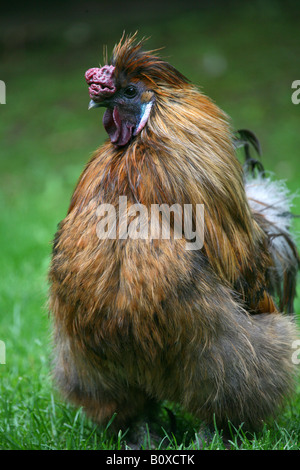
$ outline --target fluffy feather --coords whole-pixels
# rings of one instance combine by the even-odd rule
[[[272,294],[278,296],[279,309],[288,313],[294,313],[294,307],[293,303],[296,293],[296,284],[297,274],[299,267],[299,257],[297,252],[296,243],[290,231],[291,228],[292,216],[293,197],[288,190],[284,181],[274,181],[259,174],[256,178],[247,178],[245,188],[248,199],[253,212],[259,214],[262,218],[264,227],[269,240],[269,248],[273,261],[273,265],[269,268],[270,282],[270,290]]]
[[[140,417],[157,401],[168,400],[177,402],[207,422],[225,426],[228,420],[255,429],[268,417],[273,416],[293,388],[294,367],[291,361],[291,348],[296,332],[292,322],[280,313],[271,294],[273,285],[271,270],[276,269],[284,250],[292,260],[293,244],[290,252],[285,243],[278,244],[273,235],[280,231],[290,240],[285,222],[278,223],[278,209],[264,213],[262,206],[270,194],[271,183],[264,182],[261,200],[256,203],[252,197],[252,183],[248,182],[245,189],[243,170],[236,157],[233,136],[226,115],[208,98],[201,93],[180,73],[152,52],[144,52],[140,44],[131,37],[123,39],[115,48],[109,66],[116,91],[109,98],[97,95],[98,104],[108,106],[110,116],[118,115],[132,135],[114,142],[109,140],[97,150],[82,174],[73,195],[67,216],[60,224],[54,243],[50,277],[50,309],[54,318],[55,338],[55,379],[68,399],[81,406],[99,424],[107,423],[114,412],[118,414],[114,422],[116,430],[127,426]],[[184,239],[102,240],[97,237],[97,209],[101,203],[109,203],[117,207],[119,195],[126,195],[129,207],[138,202],[148,208],[153,204],[205,204],[204,246],[200,251],[186,251]],[[142,107],[151,100],[153,104],[143,128],[138,130]],[[126,97],[128,86],[135,87],[136,97]],[[287,302],[283,294],[281,303]]]

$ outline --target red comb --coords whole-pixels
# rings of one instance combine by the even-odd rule
[[[85,74],[85,79],[89,85],[89,92],[91,99],[98,103],[107,97],[115,93],[116,89],[113,78],[115,67],[111,65],[111,66],[106,65],[101,68],[92,68],[88,70]]]

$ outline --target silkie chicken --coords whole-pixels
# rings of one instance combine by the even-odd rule
[[[111,426],[116,431],[130,428],[163,401],[176,403],[208,425],[214,423],[221,429],[227,429],[228,422],[247,430],[259,430],[264,422],[274,417],[294,390],[295,370],[292,359],[293,342],[298,335],[292,315],[299,259],[290,229],[291,198],[284,185],[256,173],[254,178],[239,162],[237,148],[242,140],[232,132],[226,115],[172,66],[159,57],[156,51],[143,51],[144,42],[132,36],[122,38],[115,47],[109,64],[87,70],[85,77],[89,88],[90,108],[107,107],[102,120],[109,138],[95,153],[85,168],[74,191],[67,215],[59,225],[53,244],[53,255],[50,270],[50,308],[54,325],[54,378],[63,395],[75,405],[82,406],[89,417],[104,426],[115,416]],[[199,249],[187,249],[187,236],[175,237],[176,214],[171,212],[169,236],[130,237],[128,230],[137,207],[147,208],[146,226],[151,226],[150,207],[171,207],[175,204],[181,208],[192,207],[192,226],[195,234],[197,223],[196,205],[204,206],[203,243]],[[122,219],[118,211],[120,196],[126,197],[127,219]],[[109,205],[117,209],[109,217],[98,209]],[[105,219],[107,237],[99,237],[99,225]],[[162,222],[162,210],[157,221]]]

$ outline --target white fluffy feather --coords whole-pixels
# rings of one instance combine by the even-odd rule
[[[268,221],[267,230],[270,246],[270,250],[274,263],[274,268],[270,270],[270,274],[273,279],[274,289],[278,289],[278,283],[282,282],[285,273],[289,273],[296,277],[298,266],[298,260],[295,254],[295,242],[290,231],[292,217],[291,212],[293,205],[293,200],[295,196],[290,193],[284,181],[274,181],[269,177],[265,177],[259,175],[255,178],[246,176],[245,187],[250,206],[254,212],[258,212]]]
[[[293,201],[294,195],[291,195],[284,181],[272,181],[270,177],[269,178],[258,175],[258,177],[254,178],[247,177],[245,185],[247,195],[252,209],[259,212],[263,215],[278,229],[282,231],[289,231],[291,219],[291,210],[293,206]]]

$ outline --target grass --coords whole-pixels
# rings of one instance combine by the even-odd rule
[[[221,9],[205,8],[181,8],[178,2],[173,2],[173,10],[162,7],[158,16],[153,8],[145,12],[133,9],[115,17],[107,10],[104,15],[81,9],[79,2],[70,12],[61,8],[58,17],[54,8],[45,14],[35,10],[35,17],[25,11],[16,16],[8,12],[0,18],[0,78],[7,84],[7,104],[0,107],[0,207],[1,211],[0,252],[1,279],[0,284],[0,339],[6,344],[6,364],[0,365],[0,449],[120,449],[124,442],[123,435],[112,440],[106,430],[95,427],[81,411],[63,402],[51,382],[51,325],[46,308],[47,292],[47,277],[52,239],[58,223],[65,215],[73,188],[84,165],[93,151],[106,138],[98,114],[87,111],[88,96],[83,79],[84,71],[101,60],[103,42],[111,47],[125,27],[127,31],[140,30],[141,35],[151,36],[149,47],[167,46],[163,54],[178,68],[195,82],[231,116],[234,127],[252,129],[261,140],[264,153],[263,162],[266,168],[280,178],[286,179],[291,192],[299,189],[300,160],[299,155],[300,141],[299,126],[300,106],[291,104],[291,83],[299,78],[297,69],[299,8],[295,2],[275,2],[252,2],[242,8],[228,7],[226,19]],[[250,438],[241,431],[232,434],[231,449],[274,450],[300,449],[300,403],[298,394],[273,424],[266,426],[261,434]],[[158,448],[164,444],[170,449],[197,449],[203,446],[195,434],[200,424],[175,406],[178,427],[175,437],[170,434],[166,417],[162,417],[164,428]],[[217,432],[211,443],[203,445],[205,449],[224,449],[221,437]],[[296,198],[294,212],[300,214],[300,201]],[[300,312],[300,302],[297,298],[295,311]],[[295,221],[295,231],[299,230],[299,221]],[[144,448],[149,446],[146,437]]]

